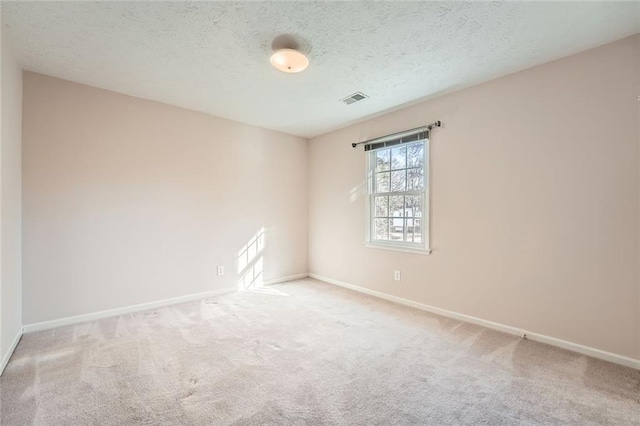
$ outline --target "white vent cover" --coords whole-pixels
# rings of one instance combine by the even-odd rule
[[[343,102],[347,105],[349,105],[359,101],[363,100],[368,97],[368,96],[360,92],[357,92],[345,98],[341,99],[341,102]]]

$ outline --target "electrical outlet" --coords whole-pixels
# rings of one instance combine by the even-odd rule
[[[401,272],[399,270],[395,270],[394,273],[394,280],[397,281],[401,281]]]
[[[217,269],[217,275],[220,276],[224,275],[224,266],[218,266]]]

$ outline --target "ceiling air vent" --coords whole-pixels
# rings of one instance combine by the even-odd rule
[[[343,102],[347,105],[349,105],[362,100],[368,97],[368,96],[360,92],[357,92],[345,98],[341,99],[341,102]]]

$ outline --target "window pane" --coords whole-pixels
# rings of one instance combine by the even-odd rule
[[[422,142],[417,144],[412,144],[407,147],[407,167],[418,167],[422,168],[424,161],[424,145]]]
[[[375,159],[376,163],[375,170],[377,172],[389,170],[390,166],[390,152],[389,148],[384,150],[376,151],[375,154]]]
[[[375,239],[378,240],[388,240],[388,236],[389,220],[385,218],[386,219],[375,219]]]
[[[389,192],[389,188],[390,174],[389,172],[385,172],[381,173],[376,173],[375,192],[380,193]]]
[[[406,190],[406,170],[401,170],[397,171],[391,171],[391,192],[404,191]]]
[[[419,243],[423,242],[422,241],[422,229],[421,224],[422,226],[422,220],[420,219],[414,219],[414,242]]]
[[[407,188],[409,191],[414,190],[421,190],[424,186],[424,177],[422,168],[407,169]]]
[[[378,217],[388,217],[388,198],[390,197],[384,196],[376,196],[375,199],[375,216]]]
[[[389,196],[389,217],[404,217],[404,196],[400,195],[401,196]]]
[[[414,220],[409,218],[405,219],[406,233],[406,241],[409,242],[413,242],[414,240],[413,236],[414,234]]]
[[[405,198],[405,208],[406,216],[413,217],[422,217],[422,195],[407,195]]]
[[[391,149],[391,154],[392,160],[391,164],[393,169],[401,169],[406,167],[406,156],[407,150],[405,145]]]
[[[396,241],[402,241],[404,238],[404,219],[401,217],[395,217],[390,219],[389,240]]]

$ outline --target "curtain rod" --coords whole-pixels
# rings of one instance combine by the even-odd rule
[[[383,136],[365,141],[356,143],[352,143],[352,147],[355,148],[359,145],[364,144],[369,144],[384,140],[385,139],[389,139],[403,135],[408,135],[416,133],[423,130],[430,130],[435,127],[441,127],[442,122],[438,120],[432,123],[420,127]]]

